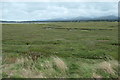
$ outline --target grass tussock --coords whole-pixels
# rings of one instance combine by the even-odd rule
[[[53,61],[58,68],[62,71],[66,71],[68,69],[66,63],[61,59],[57,57],[53,57]]]

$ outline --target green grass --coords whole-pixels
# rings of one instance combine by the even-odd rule
[[[3,45],[3,77],[38,77],[36,78],[44,77],[51,78],[60,77],[77,78],[81,78],[104,77],[108,78],[113,77],[118,77],[117,72],[118,48],[119,44],[118,43],[118,23],[116,22],[53,22],[55,23],[39,24],[3,24],[3,37],[2,41]],[[110,71],[102,68],[98,66],[98,65],[102,63],[105,62],[111,65],[110,69],[112,70]],[[24,75],[23,76],[21,71],[22,69],[27,71],[29,72],[28,73],[23,71]],[[62,66],[63,65],[62,69],[58,66],[58,62]],[[109,63],[113,61],[116,63]],[[29,71],[33,71],[33,73],[29,74],[31,73]],[[67,66],[67,70],[66,68],[63,67]],[[8,65],[10,66],[5,66]],[[32,76],[27,76],[30,75]]]

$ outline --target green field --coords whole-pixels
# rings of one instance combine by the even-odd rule
[[[3,54],[2,52],[3,58],[3,77],[20,78],[62,78],[110,78],[114,78],[118,77],[118,46],[119,46],[118,41],[118,23],[116,22],[53,22],[55,23],[35,24],[3,24],[2,29],[2,35],[3,37],[2,42]]]

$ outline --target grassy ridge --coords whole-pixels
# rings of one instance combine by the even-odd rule
[[[76,78],[83,77],[81,78],[92,77],[117,77],[117,72],[118,46],[119,46],[117,37],[118,31],[118,23],[116,22],[64,22],[55,22],[57,23],[39,24],[3,24],[3,68],[5,68],[3,72],[3,76],[6,77],[72,77]],[[22,69],[24,73],[24,76],[20,70]],[[14,74],[16,71],[17,75]],[[29,71],[34,72],[30,74],[31,73]],[[5,65],[9,65],[9,67],[7,66]],[[25,69],[26,72],[24,72]],[[11,71],[11,76],[10,74]],[[27,76],[30,75],[32,76]]]

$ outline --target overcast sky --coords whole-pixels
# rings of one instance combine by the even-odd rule
[[[104,16],[113,15],[117,16],[118,12],[118,3],[116,2],[3,2],[1,3],[0,4],[1,6],[2,4],[2,20],[13,20],[17,21],[30,20],[43,20],[47,19],[62,18],[69,18],[81,16],[84,17],[93,17]]]

